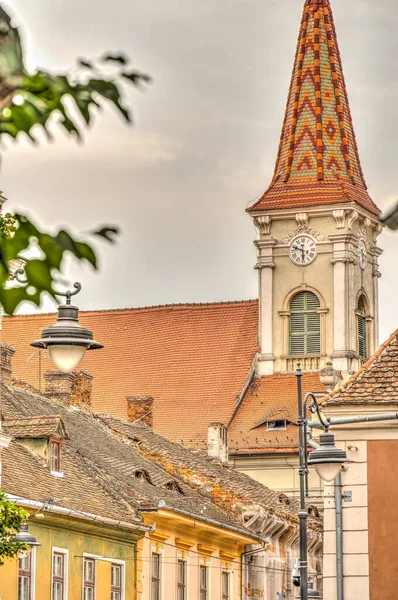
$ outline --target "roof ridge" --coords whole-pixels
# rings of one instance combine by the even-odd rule
[[[155,310],[170,309],[199,308],[210,308],[224,306],[254,304],[258,303],[258,299],[252,299],[237,300],[225,301],[204,302],[192,303],[177,303],[143,306],[119,308],[95,309],[79,310],[80,314],[91,314],[114,313],[119,313],[145,311]],[[36,318],[46,316],[52,316],[57,313],[55,312],[50,312],[28,313],[10,316],[5,314],[3,318],[10,319],[21,319]]]
[[[344,391],[346,391],[349,386],[354,383],[367,371],[377,363],[380,362],[381,358],[385,351],[391,344],[393,341],[398,339],[398,328],[389,337],[386,341],[379,346],[379,347],[357,372],[354,373],[347,381],[342,384],[337,388],[327,395],[321,398],[317,403],[324,403],[333,398]]]

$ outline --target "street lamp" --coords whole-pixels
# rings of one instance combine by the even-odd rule
[[[306,395],[303,402],[302,387],[302,378],[303,374],[299,363],[296,373],[297,382],[298,417],[299,435],[299,459],[300,493],[299,525],[300,529],[300,559],[299,563],[300,577],[300,600],[307,600],[318,596],[310,596],[310,590],[308,584],[308,557],[307,526],[308,512],[305,499],[308,494],[308,467],[313,464],[321,478],[330,481],[334,479],[340,471],[342,464],[348,461],[346,453],[335,446],[333,434],[328,433],[330,423],[322,415],[315,395],[311,391]],[[317,414],[325,433],[320,436],[320,447],[308,456],[307,423],[307,410]]]
[[[66,303],[58,306],[58,314],[57,323],[44,330],[43,330],[41,339],[30,344],[35,348],[48,349],[51,359],[57,368],[63,372],[68,373],[74,370],[81,362],[87,350],[101,349],[104,346],[93,339],[93,332],[79,325],[79,310],[77,306],[71,305],[71,297],[80,292],[82,284],[76,283],[74,285],[75,291],[57,294],[66,297]]]
[[[36,537],[29,533],[29,528],[27,522],[22,524],[21,529],[17,535],[11,538],[10,542],[17,543],[24,543],[27,547],[27,549],[18,553],[18,557],[21,559],[25,558],[31,552],[33,548],[41,546],[41,544],[37,541]]]
[[[320,435],[320,442],[319,447],[310,453],[308,459],[308,466],[314,466],[321,479],[327,482],[334,481],[339,474],[344,463],[352,462],[347,456],[345,451],[335,446],[335,439],[334,435],[328,432],[326,432]]]

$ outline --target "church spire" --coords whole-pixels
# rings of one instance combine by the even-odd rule
[[[249,211],[268,210],[340,203],[355,202],[375,214],[380,212],[369,196],[361,167],[351,115],[333,18],[329,0],[306,0],[302,20],[283,127],[273,180],[270,187]]]

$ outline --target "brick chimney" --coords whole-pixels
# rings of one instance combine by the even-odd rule
[[[227,429],[225,425],[221,423],[211,423],[208,428],[208,453],[209,457],[216,459],[225,464],[228,464],[228,436]]]
[[[147,396],[131,396],[127,398],[127,413],[129,422],[134,422],[138,421],[152,428],[153,426],[153,409],[154,401],[153,397]]]
[[[67,406],[91,407],[91,398],[93,377],[89,374],[83,371],[79,372],[65,373],[58,371],[47,371],[44,376],[45,380],[45,394],[48,398]]]
[[[11,385],[12,375],[12,358],[15,353],[15,349],[11,346],[4,343],[0,343],[0,382],[6,385]]]

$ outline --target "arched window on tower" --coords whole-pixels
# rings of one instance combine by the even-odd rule
[[[358,300],[356,313],[357,317],[358,347],[358,354],[362,360],[366,360],[368,357],[368,346],[367,323],[367,318],[366,301],[365,297],[361,295]]]
[[[318,297],[314,292],[304,291],[295,295],[290,302],[290,321],[289,344],[289,351],[290,355],[319,355],[321,350],[320,329],[320,315],[318,311],[320,307],[320,301]]]

